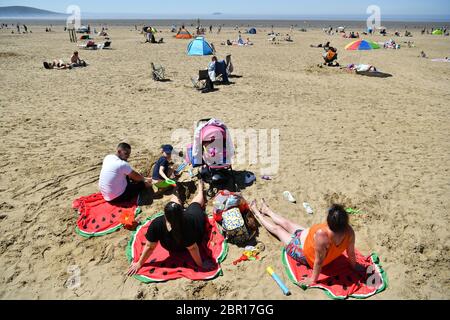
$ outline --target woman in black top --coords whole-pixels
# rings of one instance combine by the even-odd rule
[[[130,267],[127,273],[130,276],[136,274],[149,258],[159,242],[163,248],[173,254],[187,249],[195,262],[201,268],[208,269],[212,266],[212,262],[207,260],[202,260],[198,244],[202,241],[205,231],[205,225],[207,216],[202,209],[205,203],[203,188],[204,189],[203,181],[200,179],[198,183],[198,191],[188,208],[184,210],[180,200],[177,196],[172,197],[171,201],[164,207],[164,215],[157,218],[151,223],[146,234],[147,242],[138,262],[133,262]]]

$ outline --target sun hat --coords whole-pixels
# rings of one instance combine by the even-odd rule
[[[168,153],[166,154],[171,154],[173,150],[173,146],[169,145],[163,145],[162,148],[163,152]]]

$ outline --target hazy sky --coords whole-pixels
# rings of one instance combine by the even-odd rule
[[[224,0],[220,1],[206,0],[167,0],[161,1],[139,0],[116,1],[106,0],[83,0],[59,1],[41,0],[37,1],[31,0],[0,0],[0,6],[13,6],[17,5],[28,6],[64,13],[69,5],[78,5],[83,12],[108,13],[138,13],[161,14],[208,14],[219,12],[227,14],[278,15],[324,15],[328,14],[339,15],[366,15],[366,8],[370,5],[379,5],[382,14],[393,15],[411,15],[415,16],[426,15],[450,15],[450,0],[345,0]]]

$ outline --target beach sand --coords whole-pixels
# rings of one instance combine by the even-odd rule
[[[261,229],[259,238],[266,246],[263,261],[231,264],[243,251],[232,244],[223,266],[223,275],[209,282],[192,282],[184,279],[158,284],[145,284],[123,275],[129,266],[124,252],[131,233],[125,229],[100,238],[84,239],[75,233],[77,214],[70,207],[75,198],[97,192],[97,183],[103,157],[113,152],[119,142],[126,141],[133,146],[130,163],[144,172],[157,156],[159,145],[171,142],[171,133],[180,128],[192,131],[194,123],[201,118],[217,117],[234,129],[279,129],[279,169],[272,182],[259,179],[264,164],[235,164],[235,170],[252,170],[258,177],[258,182],[242,191],[248,200],[264,197],[274,210],[304,226],[324,221],[329,203],[337,202],[362,209],[367,213],[350,218],[356,233],[356,245],[363,254],[378,253],[389,278],[389,289],[371,299],[449,299],[450,285],[449,279],[450,145],[449,88],[450,64],[417,58],[423,49],[432,59],[450,56],[450,37],[413,34],[413,38],[396,38],[402,46],[401,50],[345,51],[344,46],[352,40],[324,34],[321,30],[294,31],[292,43],[270,44],[266,29],[250,37],[255,46],[231,47],[219,45],[227,39],[236,40],[237,32],[230,29],[205,36],[214,44],[220,59],[231,53],[237,78],[232,78],[234,85],[220,86],[216,93],[202,94],[193,89],[190,78],[206,67],[211,57],[188,57],[185,52],[189,40],[176,40],[166,27],[156,38],[164,37],[165,45],[143,44],[143,36],[127,27],[109,27],[113,50],[80,51],[80,56],[89,63],[89,67],[71,70],[45,70],[41,62],[58,58],[67,60],[76,47],[61,29],[47,34],[41,27],[31,27],[33,34],[15,35],[7,30],[0,30],[0,111],[1,155],[0,174],[0,299],[329,299],[319,290],[304,291],[290,283],[281,262],[281,243]],[[320,68],[322,50],[309,46],[328,41],[337,48],[341,65],[352,63],[368,63],[394,76],[386,79],[366,77],[347,73],[337,68]],[[67,289],[68,267],[76,264],[81,269],[81,286],[76,289]],[[150,62],[164,65],[170,82],[159,83],[151,80]],[[293,292],[286,298],[265,270],[270,264]],[[142,208],[144,218],[159,212],[167,201],[167,197]],[[297,204],[288,203],[281,194],[288,189],[297,200]],[[316,212],[309,216],[301,205],[306,200]],[[409,49],[402,41],[415,41],[415,47]],[[386,41],[387,37],[373,36],[374,41]],[[275,31],[286,34],[288,29]]]

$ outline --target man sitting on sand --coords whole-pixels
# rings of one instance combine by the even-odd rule
[[[323,223],[314,225],[309,228],[306,228],[292,222],[272,211],[267,205],[263,198],[261,210],[257,208],[256,200],[252,202],[250,208],[256,218],[267,230],[278,238],[285,246],[287,254],[298,262],[307,266],[313,269],[313,273],[311,278],[305,280],[304,284],[309,285],[316,283],[323,267],[327,265],[337,258],[345,251],[346,251],[349,258],[349,262],[353,269],[359,272],[364,272],[364,267],[356,263],[355,248],[355,232],[349,224],[349,217],[343,206],[335,204],[328,209],[327,221]]]
[[[325,51],[323,55],[324,61],[324,65],[331,66],[339,66],[339,64],[337,61],[337,49],[330,47],[326,53]]]
[[[78,51],[75,51],[71,57],[70,59],[71,61],[71,66],[74,67],[86,67],[87,65],[87,63],[85,61],[80,59]]]
[[[109,155],[104,158],[99,180],[99,188],[105,200],[109,202],[124,202],[129,201],[136,197],[143,189],[151,187],[151,179],[146,178],[132,169],[132,168],[128,162],[131,152],[131,146],[126,143],[120,143],[117,148],[117,152],[113,155]]]

